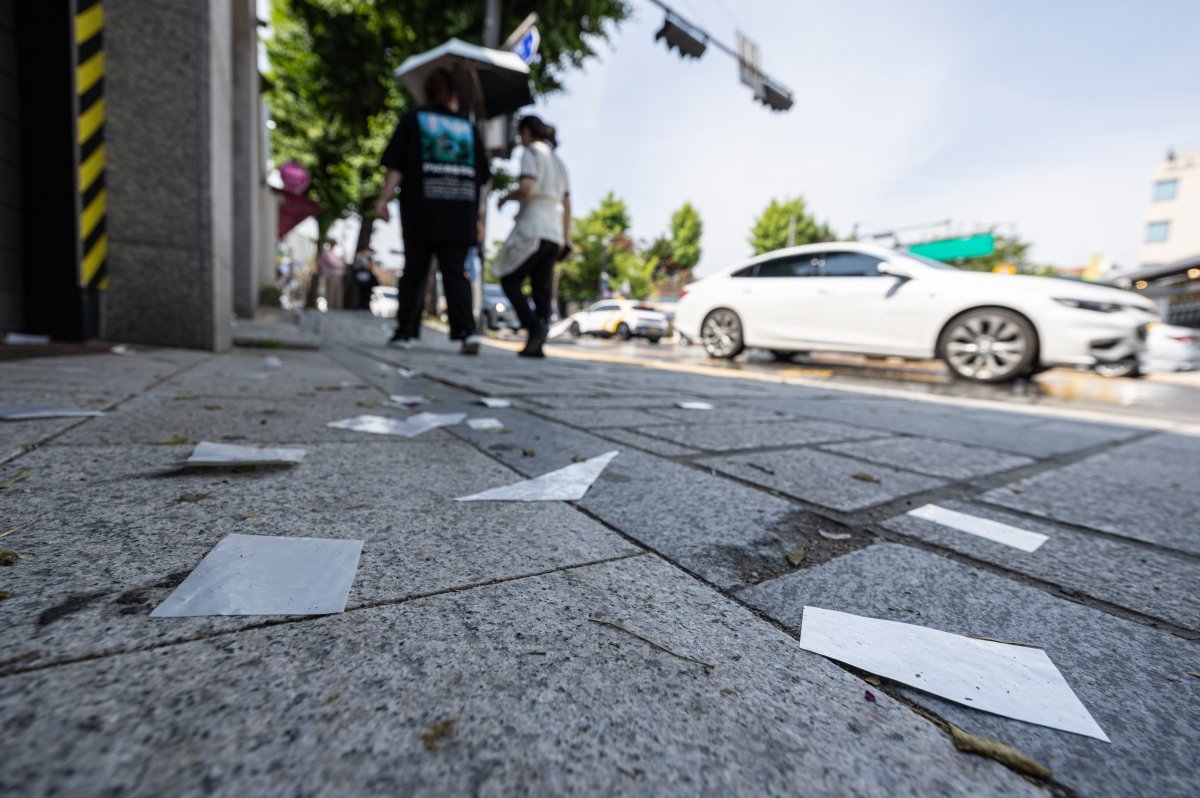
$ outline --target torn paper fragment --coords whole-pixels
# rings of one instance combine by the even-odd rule
[[[908,512],[908,515],[1028,552],[1034,552],[1050,538],[1046,535],[1030,531],[992,520],[956,511],[933,504],[928,504]]]
[[[390,401],[396,405],[406,407],[416,407],[426,403],[425,397],[418,395],[390,395]]]
[[[418,372],[412,369],[402,367],[398,367],[396,370],[398,375],[402,378],[408,379],[417,376]]]
[[[268,447],[260,447],[208,442],[200,442],[185,463],[191,466],[264,465],[293,465],[302,461],[307,450],[296,448]]]
[[[264,364],[267,369],[281,369],[283,364],[280,358],[272,355],[264,357]]]
[[[68,417],[92,417],[105,416],[104,412],[96,410],[69,406],[49,404],[7,404],[0,406],[0,419],[9,420],[23,420]]]
[[[465,417],[465,413],[440,414],[424,412],[403,420],[373,415],[364,415],[327,423],[327,427],[368,433],[394,435],[404,437],[413,437],[438,427],[455,425],[461,423]]]
[[[498,409],[511,407],[511,400],[497,397],[483,397],[479,399],[479,403],[491,409]]]
[[[466,420],[466,424],[473,430],[485,430],[504,429],[503,423],[497,419],[493,418],[473,418]]]
[[[676,402],[675,406],[682,409],[691,410],[711,410],[715,408],[711,403],[696,401],[685,401],[683,402]]]
[[[805,606],[803,613],[800,646],[807,650],[969,707],[1022,721],[1109,741],[1044,651],[1040,649],[970,638],[938,630],[901,622],[880,620],[831,610]]]
[[[456,499],[458,501],[569,501],[581,499],[609,462],[620,453],[614,450],[590,459],[564,467],[535,478]]]
[[[129,346],[125,344],[119,344],[111,347],[110,352],[119,355],[127,355],[134,354],[134,350]]]
[[[20,332],[7,332],[3,341],[7,345],[45,345],[50,343],[50,337],[46,335],[19,333]]]
[[[151,617],[171,617],[221,615],[319,615],[344,612],[364,541],[230,534],[221,540],[167,599],[151,613]]]

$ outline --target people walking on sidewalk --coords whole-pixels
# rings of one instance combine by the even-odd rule
[[[326,310],[342,309],[344,302],[344,287],[347,271],[345,262],[337,255],[335,248],[336,243],[334,238],[328,238],[318,257],[318,272],[324,283],[324,294],[326,301]]]
[[[473,290],[465,268],[469,248],[477,243],[481,188],[490,178],[490,168],[482,140],[473,125],[458,114],[458,96],[449,71],[439,69],[430,74],[425,83],[426,104],[403,115],[381,159],[388,172],[376,206],[376,216],[386,222],[390,220],[388,204],[398,186],[400,190],[400,219],[405,252],[405,268],[399,281],[397,326],[389,344],[406,348],[419,334],[420,318],[431,261],[436,257],[441,274],[452,338],[462,340],[462,353],[477,354],[480,343],[473,311]]]
[[[523,326],[527,331],[527,344],[519,354],[526,357],[544,357],[543,346],[548,334],[551,315],[554,265],[568,253],[571,215],[568,177],[565,166],[554,150],[557,146],[556,130],[536,116],[526,115],[518,123],[518,134],[525,149],[520,162],[518,187],[499,200],[499,208],[512,199],[520,203],[513,229],[499,252],[492,267]],[[525,278],[529,278],[533,308],[522,291]]]

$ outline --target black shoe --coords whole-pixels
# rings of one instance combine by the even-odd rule
[[[388,342],[388,346],[392,348],[402,349],[406,350],[411,349],[413,342],[408,336],[397,330],[391,337]]]
[[[540,323],[530,330],[526,346],[520,353],[522,356],[545,357],[542,348],[548,336],[549,328],[545,323]]]
[[[461,350],[461,354],[468,355],[477,355],[480,347],[480,336],[476,334],[472,334],[465,337],[462,341]]]

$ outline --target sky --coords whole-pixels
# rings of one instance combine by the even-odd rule
[[[1062,266],[1082,265],[1095,254],[1104,254],[1126,268],[1136,264],[1148,209],[1152,170],[1170,148],[1200,147],[1200,3],[1032,0],[851,0],[835,3],[806,0],[675,0],[676,11],[731,46],[737,29],[760,46],[765,72],[794,91],[791,111],[772,114],[739,82],[735,60],[711,46],[700,60],[685,60],[653,38],[664,14],[647,0],[633,0],[634,16],[615,30],[597,58],[566,78],[566,91],[542,99],[534,111],[559,128],[560,155],[569,167],[576,216],[588,211],[610,190],[629,204],[635,237],[648,240],[666,230],[671,212],[687,200],[698,207],[705,225],[700,275],[745,258],[752,221],[771,198],[803,196],[816,216],[847,237],[856,224],[876,230],[952,219],[961,224],[999,225],[1034,243],[1032,260]],[[489,240],[508,231],[513,211],[492,208]]]
[[[592,209],[610,190],[629,204],[635,238],[648,242],[667,230],[670,214],[686,201],[698,206],[704,225],[699,276],[747,258],[752,222],[771,199],[802,196],[814,214],[841,235],[952,220],[961,228],[994,227],[1032,242],[1031,260],[1062,267],[1081,266],[1098,254],[1125,268],[1134,268],[1145,231],[1153,169],[1169,149],[1200,148],[1200,4],[1192,0],[968,0],[845,0],[835,3],[812,0],[673,0],[677,12],[731,46],[739,30],[760,46],[765,72],[792,90],[795,104],[788,112],[773,113],[753,100],[750,89],[739,82],[736,61],[712,46],[700,60],[684,60],[654,39],[664,13],[647,0],[631,0],[634,14],[598,46],[599,56],[565,78],[565,91],[541,99],[532,110],[557,126],[577,217]],[[505,236],[516,208],[498,211],[491,202],[488,241]],[[382,253],[400,249],[397,225],[378,225],[373,244]],[[352,244],[358,227],[334,228]]]

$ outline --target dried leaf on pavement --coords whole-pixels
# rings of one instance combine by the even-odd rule
[[[523,449],[522,453],[524,457],[535,457],[537,453],[533,450],[529,449]]]
[[[958,750],[983,756],[993,759],[1020,773],[1039,779],[1050,780],[1054,775],[1049,768],[1015,749],[999,741],[969,733],[949,723],[949,728],[954,745]]]
[[[198,502],[212,495],[206,491],[201,493],[186,493],[179,496],[178,501],[183,502]]]
[[[868,473],[860,471],[857,471],[851,474],[851,478],[858,480],[875,484],[881,484],[881,480],[877,477]]]
[[[875,687],[880,687],[882,683],[880,677],[874,675],[870,675],[865,677],[865,681]]]
[[[15,475],[7,480],[0,482],[0,489],[6,489],[21,481],[26,479],[30,476],[30,472],[27,470],[21,470]]]
[[[11,528],[0,534],[0,540],[21,531],[27,528],[40,520],[41,516],[37,516],[29,521]]]
[[[1188,675],[1195,677],[1200,678],[1200,671],[1190,671],[1189,670]]]
[[[164,439],[154,442],[157,445],[184,445],[190,443],[189,437],[180,434],[176,434]]]
[[[588,458],[580,455],[572,456],[572,462],[575,463],[585,462]]]
[[[801,547],[787,553],[786,558],[789,564],[793,566],[793,567],[798,566],[803,562],[806,556],[806,547]]]
[[[435,751],[439,749],[441,743],[450,736],[457,722],[456,716],[431,723],[423,734],[423,743],[425,748],[430,751]]]
[[[266,514],[266,509],[256,509],[249,512],[242,516],[242,520],[249,520],[260,517]]]

